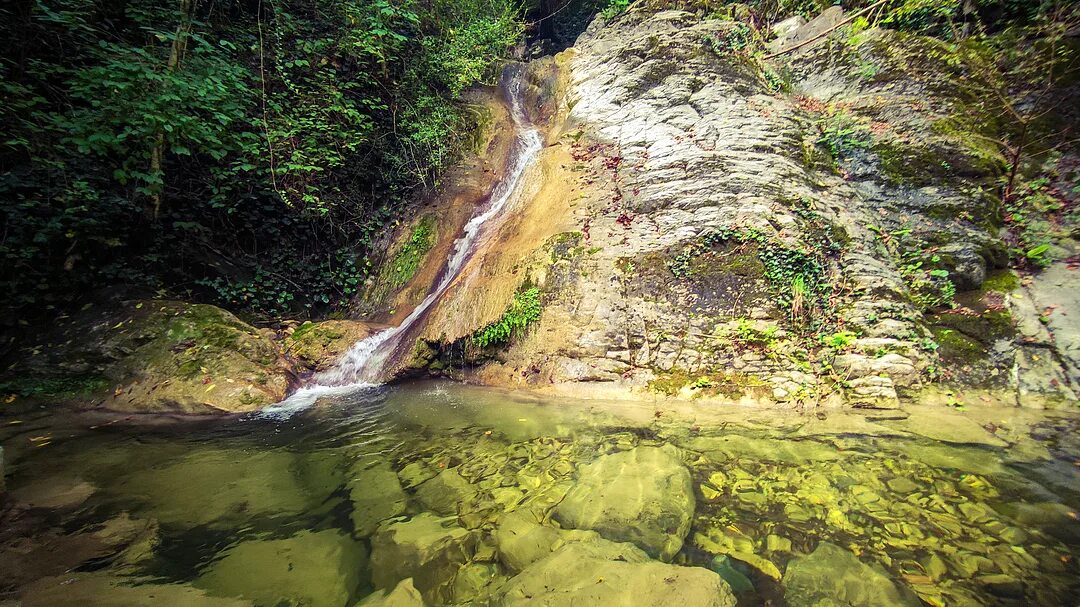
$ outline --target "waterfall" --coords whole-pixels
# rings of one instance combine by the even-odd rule
[[[515,139],[510,154],[509,168],[504,178],[494,185],[489,201],[465,226],[462,236],[455,241],[446,262],[446,267],[439,280],[421,303],[396,327],[383,330],[354,344],[332,368],[317,374],[309,385],[302,387],[282,402],[263,409],[263,415],[286,416],[312,405],[320,396],[345,393],[378,385],[384,377],[384,366],[403,338],[413,326],[441,296],[455,279],[476,250],[477,245],[517,191],[527,168],[535,161],[542,147],[542,140],[539,131],[531,125],[523,107],[524,66],[514,66],[507,69],[503,82],[515,133]]]

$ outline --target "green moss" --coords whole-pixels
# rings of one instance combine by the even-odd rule
[[[516,293],[508,308],[499,319],[474,333],[471,337],[471,341],[482,348],[492,345],[509,342],[512,337],[540,318],[542,307],[540,299],[540,290],[534,287]]]
[[[951,329],[962,334],[969,339],[989,345],[998,339],[1011,338],[1015,333],[1014,321],[1010,312],[1006,310],[988,310],[980,314],[976,314],[953,312],[943,312],[929,316],[931,323],[943,329]]]
[[[1010,293],[1020,287],[1020,283],[1019,276],[1014,272],[1010,270],[1003,270],[989,274],[980,287],[982,291],[995,291],[1001,293]]]
[[[756,377],[736,372],[714,371],[692,374],[683,369],[675,368],[660,374],[647,384],[650,391],[669,396],[676,396],[685,388],[689,387],[693,392],[694,398],[723,396],[729,398],[739,398],[748,394],[760,393],[767,387],[767,383]]]
[[[945,327],[933,327],[931,330],[935,340],[939,346],[938,352],[944,362],[955,362],[966,364],[977,362],[987,356],[987,352],[983,345],[978,341],[957,330]]]
[[[422,217],[413,230],[409,238],[394,257],[389,266],[391,288],[400,288],[413,278],[426,254],[435,245],[435,219],[431,215]]]

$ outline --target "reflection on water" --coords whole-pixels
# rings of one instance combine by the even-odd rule
[[[1072,605],[1080,594],[1074,551],[1079,545],[1076,418],[1022,419],[997,411],[992,434],[965,416],[929,411],[924,418],[873,421],[838,413],[810,418],[753,411],[684,406],[677,410],[643,403],[557,402],[506,392],[444,384],[421,384],[338,395],[291,419],[244,418],[146,427],[80,420],[2,418],[10,494],[0,517],[0,598],[21,598],[23,605],[442,605],[591,604],[786,605]],[[930,441],[927,435],[970,443]]]

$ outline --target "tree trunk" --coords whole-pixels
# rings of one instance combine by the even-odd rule
[[[177,27],[174,38],[171,44],[170,53],[166,67],[167,73],[172,73],[179,69],[180,63],[186,52],[187,44],[192,25],[192,17],[196,0],[179,0],[180,16],[180,22]],[[149,170],[149,174],[157,177],[158,181],[151,185],[151,200],[153,207],[153,217],[156,221],[160,214],[164,185],[163,162],[166,141],[164,130],[159,128],[155,136],[152,149]]]

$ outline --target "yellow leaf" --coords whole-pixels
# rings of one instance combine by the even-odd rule
[[[15,401],[17,397],[15,394],[10,394],[6,396],[4,400],[5,404],[9,404]]]
[[[210,384],[207,388],[205,392],[207,392],[207,393],[213,390],[216,386],[216,384]]]
[[[135,308],[137,309],[141,309],[142,308],[144,304],[140,302],[141,303],[136,304]]]

